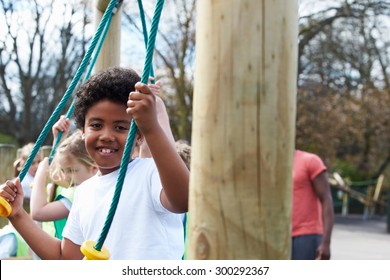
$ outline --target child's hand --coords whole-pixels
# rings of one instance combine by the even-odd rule
[[[62,138],[65,139],[70,130],[70,120],[63,115],[62,115],[58,121],[53,125],[52,130],[52,132],[55,140],[57,138],[58,134],[60,131],[63,132]]]
[[[5,185],[0,188],[0,196],[10,203],[12,210],[11,214],[9,216],[10,218],[16,215],[21,211],[23,211],[23,202],[24,194],[20,183],[20,179],[18,177],[15,182],[15,183],[11,181],[6,181]]]
[[[157,95],[157,97],[160,93],[160,89],[161,87],[160,85],[160,81],[158,81],[154,84],[150,83],[148,85],[153,94]],[[149,79],[149,83],[151,80],[152,79]]]
[[[152,130],[159,126],[157,119],[156,106],[156,96],[152,92],[150,88],[145,84],[138,82],[135,86],[136,91],[129,94],[129,100],[127,103],[128,108],[127,108],[126,112],[132,116],[141,132],[145,135]]]
[[[44,178],[46,178],[49,172],[49,161],[48,157],[45,157],[39,164],[36,172],[35,177],[39,177],[44,176]]]

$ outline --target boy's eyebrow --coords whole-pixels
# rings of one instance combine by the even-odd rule
[[[88,120],[89,122],[93,121],[97,121],[104,122],[105,120],[101,118],[97,117],[92,117]],[[131,123],[131,120],[123,119],[124,120],[120,119],[119,120],[115,120],[114,123]]]
[[[126,123],[130,124],[131,122],[131,120],[117,120],[113,122],[116,123]]]
[[[89,121],[103,121],[103,119],[101,118],[96,117],[92,117],[87,120]]]

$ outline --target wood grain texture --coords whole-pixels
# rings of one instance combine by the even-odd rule
[[[16,149],[15,145],[7,144],[0,144],[0,184],[4,183],[6,180],[10,180],[14,178],[14,171],[13,164],[16,159]]]
[[[120,66],[120,53],[121,31],[121,22],[122,8],[120,8],[112,18],[110,25],[110,27],[105,39],[99,55],[95,63],[94,72],[98,72],[109,67],[114,66]],[[96,30],[110,1],[108,0],[98,0],[96,3],[95,15],[94,16],[95,28]]]
[[[198,0],[196,51],[197,55],[194,96],[189,217],[189,250],[188,255],[190,259],[290,259],[291,200],[292,186],[292,163],[294,147],[296,100],[297,50],[297,1],[246,0],[238,1],[214,0]]]

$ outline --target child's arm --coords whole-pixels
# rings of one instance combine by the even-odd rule
[[[163,187],[161,194],[161,201],[164,207],[170,211],[179,213],[188,211],[188,198],[189,172],[187,168],[169,139],[159,124],[156,111],[156,99],[146,84],[137,83],[135,88],[138,92],[131,92],[129,96],[128,107],[127,112],[132,115],[138,127],[145,138],[157,167]]]
[[[69,215],[69,211],[64,204],[59,201],[49,202],[47,200],[47,194],[45,189],[46,181],[49,171],[49,163],[48,158],[44,158],[44,159],[39,165],[34,179],[32,192],[30,200],[30,214],[33,219],[37,221],[51,221],[65,218]]]
[[[37,225],[23,208],[23,191],[18,177],[15,182],[7,181],[5,185],[0,190],[0,196],[9,201],[12,207],[12,211],[8,218],[14,227],[21,235],[35,253],[42,259],[82,259],[83,255],[80,251],[80,246],[68,240],[63,240],[62,245],[60,240],[51,236],[40,228]]]

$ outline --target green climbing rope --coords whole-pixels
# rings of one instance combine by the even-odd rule
[[[59,103],[48,120],[35,143],[33,148],[28,158],[19,175],[20,181],[22,181],[31,165],[42,144],[54,123],[59,117],[61,112],[67,103],[87,66],[90,59],[93,51],[99,39],[106,24],[107,20],[112,17],[112,11],[116,4],[118,0],[111,0],[105,12],[89,47],[80,65],[67,90]]]
[[[113,220],[117,207],[122,189],[125,176],[127,171],[128,161],[129,161],[136,134],[137,134],[138,129],[133,119],[132,121],[130,131],[127,138],[120,166],[116,187],[111,205],[104,225],[102,231],[96,244],[94,247],[97,251],[100,251],[107,236]],[[157,0],[156,6],[153,18],[150,32],[150,36],[148,42],[144,67],[141,79],[141,83],[147,84],[149,78],[152,61],[155,45],[155,41],[157,33],[158,26],[164,3],[164,0]]]
[[[141,21],[143,33],[144,43],[145,45],[145,49],[147,49],[148,43],[148,35],[146,25],[145,15],[143,5],[142,0],[138,0],[138,4],[139,8]],[[150,75],[152,77],[154,77],[154,73],[153,66],[151,66]],[[150,81],[154,84],[155,82],[155,80]]]
[[[88,68],[88,69],[83,79],[82,83],[83,85],[90,76],[97,59],[105,39],[111,23],[112,17],[113,16],[109,17],[108,17],[101,35],[99,36],[99,40],[98,44]],[[60,142],[63,135],[63,131],[60,131],[57,136],[56,140],[49,156],[49,164],[52,162],[55,152]],[[74,110],[74,108],[75,98],[74,98],[66,114],[66,118],[70,118]],[[114,15],[114,12],[112,12],[112,15]]]

